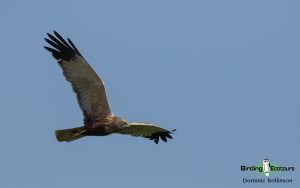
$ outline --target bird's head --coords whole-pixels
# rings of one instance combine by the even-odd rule
[[[127,127],[129,123],[128,122],[126,119],[119,117],[117,117],[115,121],[116,125],[117,126],[121,128],[126,127]]]

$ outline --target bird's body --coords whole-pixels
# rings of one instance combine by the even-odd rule
[[[114,133],[118,132],[127,127],[127,123],[121,118],[116,116],[112,116],[110,117],[109,117],[97,120],[90,123],[88,123],[84,125],[84,129],[86,130],[86,135],[93,136],[105,136]]]
[[[84,122],[83,126],[75,128],[60,130],[56,130],[56,136],[58,141],[72,141],[87,136],[105,136],[114,133],[125,134],[135,136],[141,136],[152,140],[156,143],[158,143],[160,138],[166,142],[168,138],[172,138],[171,134],[174,132],[156,126],[152,124],[144,123],[130,123],[126,120],[120,117],[116,116],[111,112],[107,98],[103,81],[101,79],[83,57],[77,49],[72,41],[69,38],[67,43],[58,33],[54,31],[55,36],[48,33],[49,39],[45,38],[45,40],[54,48],[46,47],[44,48],[51,52],[53,56],[58,62],[63,71],[63,73],[67,81],[71,83],[73,90],[76,93],[78,102],[84,116]]]

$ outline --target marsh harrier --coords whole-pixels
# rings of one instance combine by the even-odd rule
[[[55,30],[53,35],[47,33],[49,38],[45,38],[46,42],[50,44],[52,48],[44,46],[45,49],[51,52],[53,56],[58,62],[67,81],[71,83],[73,90],[76,94],[80,108],[83,112],[84,119],[83,126],[75,128],[60,130],[56,130],[56,137],[58,141],[65,141],[69,142],[86,136],[105,136],[114,133],[136,136],[140,136],[152,140],[156,143],[158,143],[160,139],[167,142],[167,138],[172,139],[171,135],[175,130],[170,131],[148,123],[131,123],[123,118],[113,115],[110,109],[108,101],[106,96],[104,84],[100,77],[96,73],[83,57],[72,41],[68,37],[67,41],[60,36]]]

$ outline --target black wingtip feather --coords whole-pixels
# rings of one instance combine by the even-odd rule
[[[59,35],[58,32],[57,33],[54,29],[53,32],[55,35]]]
[[[45,49],[51,52],[52,52],[53,49],[49,47],[45,46],[43,46]]]
[[[55,31],[54,32],[55,36],[59,39],[59,42],[62,42],[65,47],[73,49],[72,48],[67,42],[66,42],[64,38]]]
[[[166,137],[170,139],[174,139],[173,138],[170,134],[167,134]]]
[[[75,46],[73,42],[69,42],[69,43],[65,40],[63,38],[59,33],[54,30],[53,32],[55,36],[54,36],[49,33],[47,33],[48,38],[44,38],[48,44],[50,44],[54,49],[47,47],[44,48],[51,52],[52,52],[53,57],[58,60],[63,60],[61,59],[68,61],[76,55],[76,54],[82,57],[82,56],[78,50]],[[69,38],[68,41],[70,41]]]
[[[70,38],[67,38],[67,39],[69,43],[76,52],[78,55],[83,56],[81,54],[74,44]]]
[[[170,135],[173,134],[174,131],[177,131],[175,130],[170,130],[172,131],[161,132],[155,133],[150,136],[146,137],[147,138],[154,141],[157,145],[158,144],[160,139],[165,142],[167,142],[167,138],[172,139],[174,138]]]
[[[56,50],[46,46],[44,46],[45,49],[52,53],[53,57],[58,60],[62,59],[61,55],[60,57],[60,52]]]
[[[167,140],[166,136],[160,136],[161,139],[165,142],[167,142]]]

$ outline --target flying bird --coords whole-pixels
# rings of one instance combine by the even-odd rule
[[[106,94],[104,84],[102,80],[83,57],[72,41],[68,37],[67,41],[54,30],[54,35],[47,33],[48,38],[45,38],[46,42],[52,46],[50,47],[44,46],[45,49],[52,53],[53,57],[55,58],[62,69],[63,74],[67,81],[71,83],[73,90],[77,96],[77,100],[84,117],[83,122],[83,126],[79,127],[61,130],[56,130],[55,132],[57,140],[61,142],[63,141],[70,142],[86,136],[106,136],[115,133],[129,135],[139,137],[143,137],[152,140],[157,144],[160,139],[167,142],[167,138],[172,139],[171,135],[176,129],[170,131],[152,124],[144,123],[132,123],[121,117],[115,116],[111,111]]]

